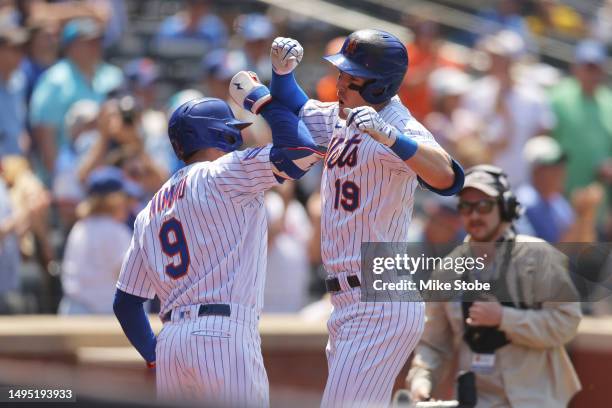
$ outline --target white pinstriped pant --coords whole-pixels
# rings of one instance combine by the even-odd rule
[[[269,384],[262,357],[257,313],[251,308],[231,303],[231,316],[207,316],[197,317],[199,305],[175,308],[172,314],[172,321],[164,324],[163,328],[158,337],[156,352],[157,359],[156,382],[158,398],[165,400],[193,402],[202,401],[208,406],[247,407],[269,407]],[[190,313],[187,317],[179,317],[181,311]]]
[[[390,404],[393,386],[396,378],[420,339],[424,328],[425,306],[423,302],[360,302],[360,288],[355,288],[332,295],[333,312],[328,322],[329,338],[326,350],[329,374],[321,405],[323,407],[385,407]]]

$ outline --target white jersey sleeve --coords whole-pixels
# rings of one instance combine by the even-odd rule
[[[327,147],[333,132],[335,124],[338,119],[338,111],[339,107],[337,102],[321,102],[317,100],[309,99],[299,112],[299,117],[304,123],[310,132],[314,140],[317,145]]]
[[[153,299],[155,294],[149,274],[146,258],[139,233],[142,214],[148,213],[149,209],[147,206],[139,215],[136,220],[134,233],[130,245],[124,258],[117,284],[117,288],[127,293],[144,298]]]
[[[221,192],[228,195],[231,200],[239,202],[251,199],[256,195],[280,183],[274,175],[272,169],[272,164],[270,161],[270,151],[273,144],[269,144],[263,147],[256,147],[230,153],[215,161],[210,171],[209,175]]]

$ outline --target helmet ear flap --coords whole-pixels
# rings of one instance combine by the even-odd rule
[[[383,81],[375,79],[368,79],[361,87],[360,94],[365,101],[374,104],[382,103],[388,100],[395,95],[403,79],[403,74],[401,78],[391,78]]]
[[[382,86],[378,84],[376,79],[369,79],[361,86],[360,93],[363,99],[370,103],[378,103],[382,102],[387,99],[385,95],[387,90],[388,86]],[[380,98],[382,101],[378,102]]]

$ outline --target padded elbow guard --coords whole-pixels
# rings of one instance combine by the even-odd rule
[[[453,184],[449,188],[443,189],[438,189],[431,186],[419,177],[418,178],[421,185],[431,191],[439,195],[446,196],[451,196],[459,193],[463,188],[465,176],[464,171],[460,164],[455,160],[451,158],[451,163],[452,169],[455,175]]]
[[[281,147],[273,146],[270,152],[270,160],[272,164],[273,172],[279,181],[287,179],[295,180],[300,178],[315,164],[324,157],[326,149],[323,147]]]

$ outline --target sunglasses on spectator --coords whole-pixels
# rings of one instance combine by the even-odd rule
[[[498,203],[494,200],[488,199],[484,199],[474,202],[460,201],[457,206],[459,213],[463,215],[467,215],[471,214],[475,210],[479,214],[488,214],[496,207],[494,206]]]

